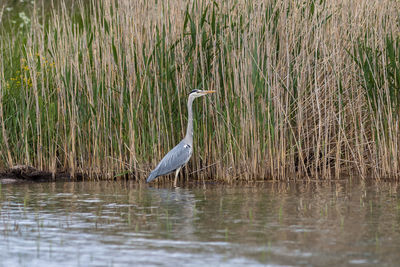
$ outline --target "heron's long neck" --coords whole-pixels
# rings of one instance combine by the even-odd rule
[[[186,134],[185,139],[189,144],[192,144],[193,142],[193,117],[192,106],[194,98],[190,97],[189,96],[188,103],[188,121]]]

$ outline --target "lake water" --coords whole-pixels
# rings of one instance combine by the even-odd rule
[[[0,190],[0,266],[136,266],[140,265],[171,266],[253,266],[261,265],[278,266],[388,266],[400,264],[400,189],[396,183],[367,183],[360,181],[345,180],[338,182],[270,182],[229,185],[195,183],[175,189],[169,184],[150,186],[133,182],[69,182],[2,184]]]

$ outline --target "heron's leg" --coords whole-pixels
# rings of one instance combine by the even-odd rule
[[[174,187],[177,187],[177,179],[179,172],[181,168],[180,166],[177,170],[176,168],[174,183]]]

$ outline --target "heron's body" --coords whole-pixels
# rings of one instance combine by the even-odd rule
[[[159,163],[155,169],[151,172],[147,179],[147,183],[151,181],[159,176],[168,174],[181,168],[188,162],[192,154],[192,149],[191,145],[187,144],[182,140],[181,142],[165,155],[163,159]]]
[[[193,150],[193,119],[192,104],[194,99],[200,96],[205,95],[209,93],[213,93],[215,91],[209,91],[193,90],[190,94],[188,100],[188,124],[185,138],[182,141],[166,154],[153,171],[151,172],[146,181],[149,182],[153,180],[162,175],[165,175],[175,171],[175,179],[174,184],[176,187],[177,177],[180,170],[189,160],[192,154]]]

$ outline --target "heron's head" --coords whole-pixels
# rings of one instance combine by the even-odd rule
[[[196,89],[195,89],[193,90],[189,93],[190,98],[191,97],[195,97],[194,98],[202,96],[216,92],[212,90],[208,91]]]

